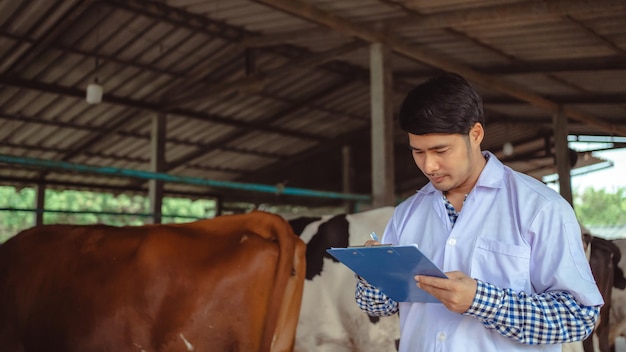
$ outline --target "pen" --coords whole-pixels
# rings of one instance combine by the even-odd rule
[[[370,234],[370,238],[375,241],[379,242],[379,239],[376,233],[375,232],[371,232]]]

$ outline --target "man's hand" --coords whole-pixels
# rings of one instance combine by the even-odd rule
[[[445,273],[449,279],[427,276],[418,275],[414,277],[417,282],[417,286],[437,298],[451,311],[458,313],[464,313],[472,304],[477,288],[477,282],[470,277],[459,271]]]
[[[364,244],[365,247],[376,246],[380,245],[381,243],[377,241],[373,240],[367,240]]]

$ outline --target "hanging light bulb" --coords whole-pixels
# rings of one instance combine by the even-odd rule
[[[507,142],[503,144],[502,151],[505,156],[509,156],[513,155],[514,149],[514,148],[511,142]]]
[[[88,104],[97,104],[101,103],[103,95],[103,89],[102,85],[100,85],[98,81],[98,77],[96,76],[93,83],[89,83],[86,88],[86,95],[85,99]],[[99,27],[96,30],[96,47],[94,55],[95,57],[95,64],[94,73],[97,74],[99,67],[98,51],[99,49]]]
[[[97,104],[101,102],[102,101],[103,93],[103,87],[98,82],[98,78],[95,78],[94,82],[87,85],[86,94],[86,102],[89,104]]]

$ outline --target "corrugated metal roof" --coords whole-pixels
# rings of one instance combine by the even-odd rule
[[[165,113],[167,122],[164,171],[174,175],[236,181],[342,191],[341,147],[348,144],[354,149],[354,193],[370,193],[370,126],[369,45],[374,36],[391,48],[391,67],[394,79],[393,103],[396,108],[409,88],[443,69],[453,65],[469,75],[483,96],[488,122],[484,147],[501,155],[501,146],[507,141],[514,142],[516,155],[503,159],[515,168],[537,177],[554,172],[551,139],[553,110],[535,102],[540,98],[565,107],[570,117],[570,134],[624,136],[626,132],[626,4],[622,1],[553,0],[549,1],[452,0],[438,1],[406,0],[201,0],[124,1],[120,0],[0,1],[0,155],[149,171],[153,117]],[[113,188],[135,192],[147,189],[143,181],[5,164],[0,170],[0,184],[31,184],[45,180],[53,187]],[[166,190],[221,196],[225,201],[327,203],[319,200],[248,193],[204,187],[168,184]],[[396,130],[396,181],[398,194],[409,192],[422,182],[405,149],[406,138]],[[98,79],[105,91],[103,104],[89,105],[84,100],[86,85]],[[526,92],[530,99],[520,98],[516,91]]]

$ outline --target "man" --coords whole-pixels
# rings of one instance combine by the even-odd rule
[[[540,182],[503,165],[494,155],[479,148],[484,136],[484,117],[481,97],[463,77],[452,73],[445,73],[414,88],[406,97],[399,112],[400,127],[408,133],[409,145],[418,168],[429,178],[429,183],[397,207],[386,228],[382,242],[397,245],[415,244],[445,272],[449,279],[415,276],[417,286],[439,299],[442,303],[395,302],[361,278],[357,279],[356,300],[360,308],[370,314],[385,316],[399,311],[401,328],[400,351],[560,351],[562,343],[584,339],[593,329],[603,300],[596,286],[582,248],[580,228],[571,206],[558,194]],[[366,245],[378,244],[367,240]]]

